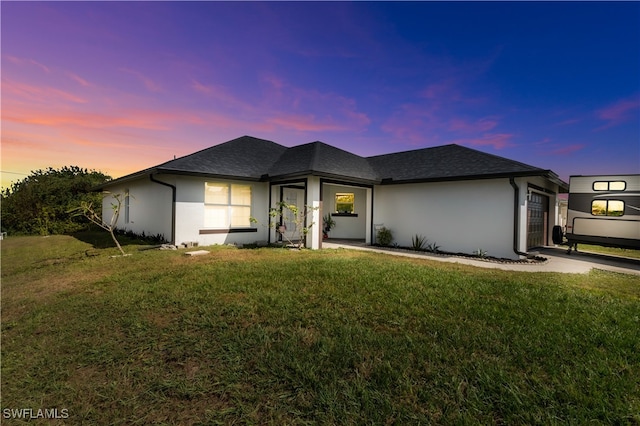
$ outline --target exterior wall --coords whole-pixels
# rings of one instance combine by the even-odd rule
[[[333,238],[364,238],[369,243],[376,239],[371,234],[371,223],[382,224],[393,232],[394,242],[402,246],[410,246],[412,237],[419,233],[445,251],[470,253],[481,248],[492,257],[518,258],[514,250],[514,189],[507,179],[389,185],[378,185],[372,189],[332,184],[320,185],[319,179],[311,176],[307,178],[307,205],[317,206],[322,190],[323,214],[335,211],[335,192],[353,192],[355,196],[355,211],[359,217],[335,217],[336,225],[329,236]],[[269,183],[199,178],[173,175],[156,175],[157,180],[176,186],[175,221],[175,244],[193,241],[202,245],[261,242],[276,241],[275,231],[269,228]],[[131,196],[129,204],[129,222],[125,220],[124,202],[117,228],[150,235],[162,235],[170,241],[172,233],[172,188],[153,182],[146,176],[108,188],[110,192],[124,194],[127,189]],[[250,184],[252,188],[252,216],[258,220],[254,232],[222,233],[200,233],[204,228],[204,183],[208,181]],[[548,241],[552,241],[552,228],[558,221],[558,210],[557,186],[545,178],[515,178],[519,193],[517,243],[517,251],[526,252],[527,236],[527,205],[529,192],[539,192],[549,197]],[[307,247],[321,247],[320,225],[308,236]],[[103,216],[107,222],[111,217],[111,197],[106,196],[103,202]],[[273,206],[279,199],[279,185],[272,185],[271,192]],[[318,214],[313,220],[319,224],[321,220]],[[373,195],[374,205],[369,204]]]
[[[443,251],[471,253],[479,249],[486,251],[489,256],[512,258],[519,257],[513,252],[514,212],[514,190],[507,179],[408,184],[376,186],[374,192],[373,220],[375,224],[382,224],[392,231],[394,242],[402,246],[411,246],[412,237],[419,234],[427,238],[430,243],[436,243]]]
[[[157,179],[176,185],[176,222],[175,229],[177,245],[187,242],[196,242],[200,245],[229,244],[246,244],[262,241],[266,242],[268,237],[268,188],[268,183],[217,179],[210,179],[180,176],[176,176],[171,180],[164,176]],[[199,232],[204,229],[204,208],[205,182],[218,182],[248,184],[252,186],[252,202],[251,215],[258,220],[258,224],[254,224],[256,232],[202,234]]]
[[[340,216],[334,216],[333,218],[336,224],[332,229],[329,236],[331,238],[358,239],[365,239],[366,234],[368,206],[367,199],[367,188],[354,187],[331,184],[325,184],[323,187],[323,215],[336,213],[335,198],[336,193],[341,192],[347,192],[354,193],[354,211],[359,216],[348,216],[344,217]]]
[[[122,194],[123,201],[117,227],[119,229],[131,231],[137,234],[156,235],[163,235],[166,241],[171,239],[172,194],[170,188],[159,185],[150,181],[148,176],[134,181],[126,182],[114,187],[109,187],[108,191],[113,194]],[[102,212],[104,221],[108,223],[112,217],[113,211],[111,207],[113,200],[112,196],[106,194],[103,200]],[[124,195],[127,190],[129,191],[129,222],[126,222]]]
[[[155,179],[176,186],[175,225],[175,239],[174,244],[179,245],[185,242],[196,242],[200,245],[254,243],[260,241],[267,242],[269,221],[268,212],[268,183],[209,179],[170,175],[156,175]],[[125,223],[124,202],[118,223],[118,228],[132,231],[138,234],[154,235],[161,234],[168,242],[172,237],[172,188],[153,182],[147,177],[108,188],[111,193],[123,193],[128,189],[131,196],[129,208],[129,223]],[[201,234],[200,231],[204,229],[204,183],[208,181],[250,184],[252,188],[252,216],[258,220],[255,232]],[[108,221],[111,217],[111,197],[107,196],[103,201],[103,216]]]

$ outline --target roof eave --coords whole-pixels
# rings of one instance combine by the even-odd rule
[[[546,171],[545,177],[555,184],[558,185],[559,189],[558,193],[568,193],[569,191],[569,184],[563,181],[557,174],[550,170],[546,170],[545,173]]]
[[[322,172],[311,170],[307,170],[305,171],[300,171],[270,176],[272,175],[267,176],[267,180],[273,182],[277,182],[277,181],[294,179],[309,176],[314,176],[348,182],[368,184],[379,184],[381,180],[377,179],[361,178],[337,174]]]
[[[156,169],[157,173],[185,176],[201,177],[231,180],[256,181],[261,181],[263,176],[243,176],[224,174],[212,173],[193,171],[181,170],[177,169],[161,168]]]
[[[105,188],[127,182],[141,178],[154,173],[158,170],[155,168],[150,168],[115,179],[101,184],[92,188],[91,187],[91,191],[97,192],[98,191],[104,191]]]
[[[538,171],[508,173],[478,174],[473,175],[453,176],[426,178],[406,179],[398,180],[391,178],[383,178],[380,184],[383,185],[406,184],[411,183],[429,183],[444,182],[459,181],[496,179],[516,177],[525,177],[540,176],[545,177],[557,184],[562,188],[562,184],[566,186],[566,183],[562,182],[554,173],[549,170],[540,170]]]
[[[120,178],[106,182],[93,188],[92,191],[100,191],[112,186],[132,181],[153,174],[165,174],[209,178],[231,180],[253,181],[257,182],[264,181],[264,175],[258,177],[254,176],[242,176],[210,173],[189,171],[174,169],[155,167],[156,168],[147,169],[139,172],[124,176]]]

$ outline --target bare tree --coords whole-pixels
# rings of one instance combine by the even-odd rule
[[[114,201],[110,203],[113,213],[109,223],[105,222],[99,213],[96,212],[92,202],[82,201],[79,207],[76,208],[69,211],[71,213],[75,213],[76,216],[83,216],[93,223],[109,232],[117,247],[123,256],[126,254],[115,236],[115,232],[121,210],[123,199],[131,195],[127,194],[124,195],[119,193],[113,194],[109,192],[104,192],[106,198],[109,194]]]
[[[295,226],[294,234],[289,236],[287,232],[286,227],[283,223],[270,222],[269,227],[274,229],[292,246],[300,250],[304,245],[306,237],[315,223],[313,222],[307,223],[307,218],[311,215],[313,211],[319,208],[306,206],[302,209],[293,204],[288,204],[284,202],[278,202],[277,207],[269,209],[269,216],[273,219],[283,215],[283,211],[288,211],[290,215],[291,219]],[[250,221],[254,223],[259,222],[251,216]]]

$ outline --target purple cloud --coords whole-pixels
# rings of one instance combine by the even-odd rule
[[[449,123],[449,130],[457,132],[468,133],[478,133],[485,132],[489,131],[493,129],[498,125],[498,121],[494,119],[488,118],[481,118],[471,122],[461,118],[452,118]]]
[[[39,68],[46,73],[50,73],[50,68],[32,59],[25,58],[21,58],[13,56],[8,55],[4,57],[9,61],[17,65],[30,65],[35,66]]]
[[[69,102],[79,104],[87,103],[87,100],[70,92],[48,86],[23,83],[3,78],[3,89],[6,100],[6,95],[13,95],[24,100],[40,103],[44,103]]]
[[[594,130],[601,130],[619,125],[634,119],[638,119],[638,113],[636,110],[640,108],[640,97],[632,97],[632,98],[620,100],[599,110],[596,111],[596,117],[606,122],[607,123],[600,127]]]
[[[585,144],[573,144],[564,147],[558,148],[552,151],[551,152],[552,155],[556,155],[561,156],[568,155],[581,150],[585,147]]]
[[[511,141],[514,136],[513,134],[503,133],[497,134],[485,134],[477,138],[459,139],[452,142],[460,145],[477,146],[490,146],[497,150],[499,150],[510,147],[517,146]]]
[[[126,68],[120,68],[119,70],[123,72],[127,73],[136,77],[140,80],[149,91],[154,92],[160,92],[162,91],[161,87],[150,78],[138,71],[133,70]]]
[[[566,126],[576,124],[584,120],[580,119],[581,118],[575,118],[573,119],[569,119],[556,123],[555,126]]]

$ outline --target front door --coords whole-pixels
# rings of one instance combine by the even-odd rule
[[[295,205],[298,210],[298,215],[300,218],[304,214],[305,198],[305,192],[304,188],[298,187],[282,187],[282,201],[289,205]],[[283,233],[285,238],[284,241],[290,240],[296,244],[301,236],[294,214],[288,209],[284,208],[282,212],[282,222],[285,228]],[[279,239],[283,240],[282,234]]]

